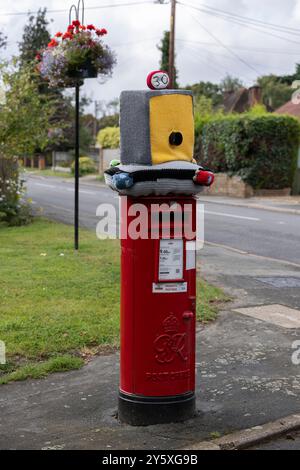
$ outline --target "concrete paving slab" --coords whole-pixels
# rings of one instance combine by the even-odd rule
[[[300,328],[300,311],[295,309],[290,308],[282,305],[278,305],[268,305],[236,309],[235,311],[244,315],[245,315],[285,328],[291,329]]]

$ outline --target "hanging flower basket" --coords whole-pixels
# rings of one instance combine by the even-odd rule
[[[81,66],[74,69],[70,69],[69,72],[69,76],[73,78],[83,79],[88,78],[97,78],[98,74],[98,72],[97,68],[93,63],[91,59],[87,59]]]
[[[53,87],[66,87],[73,86],[81,80],[88,78],[104,77],[110,75],[115,62],[115,58],[113,53],[108,46],[104,44],[103,38],[107,33],[106,29],[97,29],[93,24],[85,26],[81,24],[79,20],[74,20],[65,33],[58,32],[48,45],[47,48],[37,55],[38,69],[42,77],[49,82],[49,85]]]

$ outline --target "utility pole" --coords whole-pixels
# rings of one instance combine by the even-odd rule
[[[175,35],[176,13],[176,5],[177,1],[175,0],[171,0],[171,19],[170,26],[169,47],[169,67],[170,87],[172,90],[175,86]]]

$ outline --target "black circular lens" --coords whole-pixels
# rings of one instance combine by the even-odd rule
[[[173,132],[170,134],[169,141],[170,145],[173,146],[180,146],[182,144],[183,140],[183,135],[179,132]]]

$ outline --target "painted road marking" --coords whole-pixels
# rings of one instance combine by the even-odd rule
[[[53,185],[50,185],[42,183],[33,183],[38,186],[45,187],[53,189],[57,189],[57,187]]]
[[[300,264],[277,258],[274,258],[256,254],[245,251],[243,251],[227,245],[221,244],[205,241],[205,245],[221,248],[237,253],[243,255],[264,260],[269,261],[275,262],[289,266],[294,266],[292,267],[300,268]]]
[[[254,221],[261,221],[261,219],[257,218],[243,216],[233,215],[235,214],[222,213],[210,211],[205,210],[205,213],[211,215],[215,215],[219,216],[228,217],[234,218],[247,220]]]
[[[80,189],[80,194],[85,194],[95,196],[96,194],[96,193],[91,191],[83,190]],[[74,188],[58,188],[64,191],[65,190],[70,192],[74,192]]]
[[[81,190],[80,189],[80,193],[90,195],[94,195],[92,196],[96,195],[96,193],[91,191]]]

